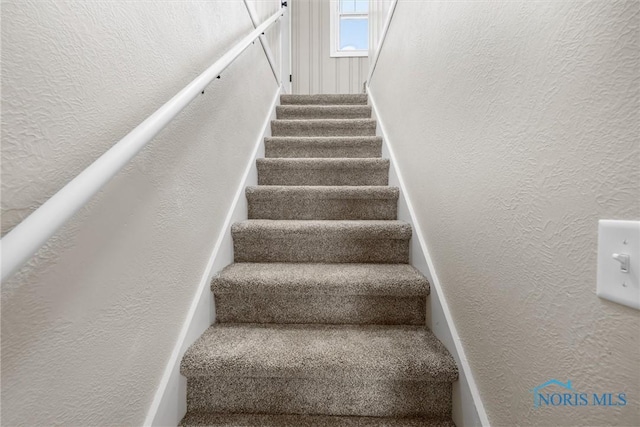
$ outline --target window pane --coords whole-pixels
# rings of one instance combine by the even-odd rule
[[[369,0],[340,0],[340,13],[368,13]]]
[[[369,0],[355,0],[355,12],[358,13],[368,13]]]
[[[343,13],[351,13],[355,12],[355,0],[340,0],[340,12]]]
[[[368,50],[368,18],[348,18],[340,17],[340,37],[339,50]]]

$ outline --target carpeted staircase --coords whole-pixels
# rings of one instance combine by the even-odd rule
[[[181,363],[181,373],[187,377],[187,411],[182,426],[451,426],[452,382],[457,380],[457,369],[452,357],[425,325],[425,308],[429,287],[427,280],[408,263],[411,225],[396,220],[399,189],[388,187],[389,160],[381,159],[381,138],[375,136],[375,125],[365,95],[283,95],[272,125],[272,136],[265,141],[266,158],[257,160],[258,186],[246,188],[249,220],[232,225],[235,263],[225,268],[213,282],[217,321],[188,349]]]

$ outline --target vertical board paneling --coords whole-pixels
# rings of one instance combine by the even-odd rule
[[[313,73],[312,65],[313,43],[313,32],[315,25],[314,25],[312,9],[314,1],[308,1],[307,4],[307,15],[305,19],[307,22],[307,26],[306,24],[308,42],[307,47],[307,54],[304,61],[308,63],[308,76],[309,76],[307,84],[308,88],[308,93],[313,93],[312,89]],[[303,30],[306,27],[302,27]]]
[[[368,76],[369,70],[369,58],[360,58],[360,76],[358,82],[359,80],[360,87],[359,89],[362,93],[364,90],[364,84]]]
[[[297,19],[298,9],[298,3],[292,0],[290,4],[291,9],[290,14],[291,32],[290,36],[291,40],[291,72],[292,76],[296,76],[292,81],[291,87],[292,93],[299,93],[298,86],[298,75],[300,75],[299,70],[299,61],[296,60],[295,52],[299,52],[299,19]]]
[[[350,93],[349,87],[350,59],[352,58],[336,58],[338,66],[337,78],[338,90],[339,93]]]
[[[353,57],[355,58],[350,58],[352,63],[350,77],[350,93],[356,93],[361,92],[360,83],[359,84],[360,68],[361,63],[360,61],[360,57]]]
[[[369,62],[367,57],[339,58],[333,58],[329,56],[330,0],[290,0],[291,7],[292,33],[293,93],[299,94],[330,93],[361,93],[364,81],[367,75]]]
[[[307,94],[311,93],[310,88],[310,77],[311,73],[310,66],[310,53],[311,39],[310,22],[311,15],[310,10],[311,2],[307,0],[299,0],[295,1],[296,7],[296,14],[291,18],[298,22],[297,29],[297,37],[299,42],[297,46],[297,51],[293,53],[295,62],[297,63],[297,72],[294,76],[294,93]]]
[[[320,52],[322,72],[321,79],[321,93],[330,94],[338,93],[336,77],[337,73],[336,63],[330,57],[330,42],[328,34],[325,36],[321,37],[321,48]],[[329,7],[321,7],[321,15],[320,28],[330,28],[330,16]]]
[[[321,11],[323,4],[319,1],[311,1],[311,22],[314,23],[311,27],[312,32],[311,45],[311,65],[310,84],[312,93],[322,93],[320,84],[322,76],[321,61],[321,40],[324,35],[320,23],[322,22],[321,15]]]

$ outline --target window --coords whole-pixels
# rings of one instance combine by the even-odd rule
[[[369,0],[331,0],[330,5],[331,9],[330,18],[330,56],[335,57],[344,57],[367,56],[369,47],[368,14],[369,4]]]

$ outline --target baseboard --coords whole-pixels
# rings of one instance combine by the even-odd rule
[[[262,132],[255,145],[252,155],[248,161],[241,181],[238,187],[220,233],[196,291],[191,305],[146,417],[143,426],[177,426],[186,413],[186,379],[180,373],[180,365],[183,354],[186,350],[215,320],[215,309],[213,297],[210,287],[212,277],[225,266],[233,262],[233,244],[230,229],[232,223],[247,219],[247,202],[244,196],[245,187],[249,185],[257,185],[257,172],[255,164],[255,158],[264,157],[264,138],[270,135],[270,121],[275,118],[275,108],[278,103],[282,87],[280,87],[274,97],[270,107],[270,113],[266,118],[262,128]]]
[[[392,145],[385,130],[384,123],[378,114],[375,99],[367,86],[368,99],[373,111],[373,116],[377,121],[377,135],[383,137],[383,156],[390,159],[389,185],[400,187],[400,197],[398,203],[398,219],[411,223],[413,231],[410,250],[410,262],[428,278],[431,285],[431,290],[427,306],[427,323],[437,338],[441,340],[454,357],[459,368],[459,380],[453,385],[453,420],[458,427],[471,426],[478,426],[489,427],[490,425],[467,359],[439,280],[427,246],[410,200],[408,199],[405,185],[397,164]]]

